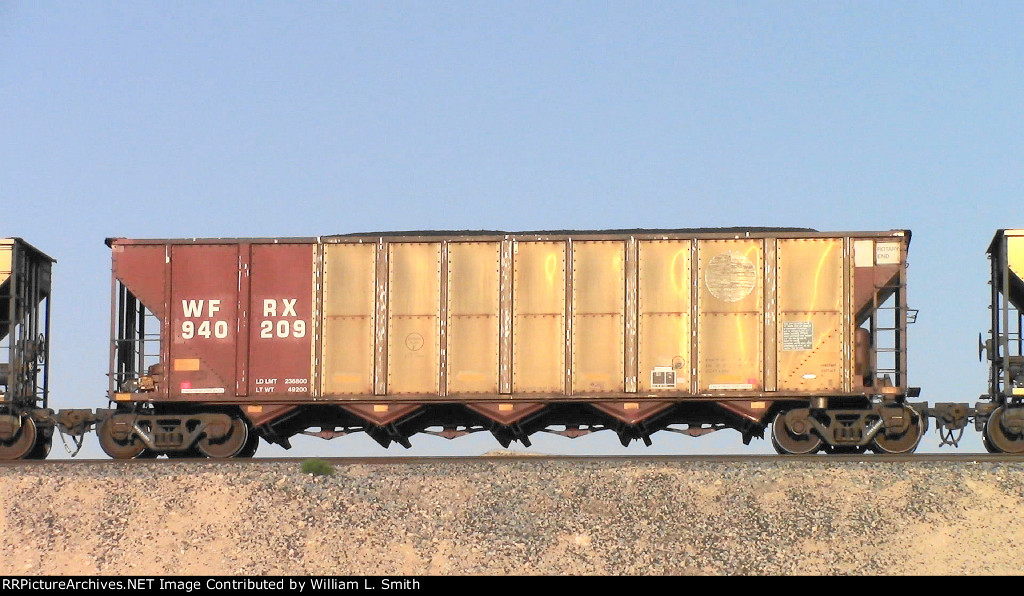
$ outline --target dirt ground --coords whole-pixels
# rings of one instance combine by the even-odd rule
[[[1024,502],[1024,463],[857,462],[850,460],[803,463],[781,458],[743,462],[488,460],[376,465],[337,465],[333,477],[303,474],[298,463],[228,464],[157,461],[142,465],[53,463],[0,469],[0,575],[556,575],[730,575],[823,574],[956,575],[1021,574],[1019,520]]]

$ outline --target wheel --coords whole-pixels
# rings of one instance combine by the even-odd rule
[[[249,431],[249,437],[245,445],[239,453],[234,457],[243,458],[250,458],[254,456],[260,444],[260,436],[255,432]]]
[[[49,436],[45,436],[40,433],[37,437],[36,441],[33,447],[25,457],[25,459],[41,460],[46,459],[51,449],[52,443],[52,434]]]
[[[249,435],[247,422],[233,417],[231,424],[230,432],[224,437],[217,439],[211,439],[205,436],[198,440],[197,447],[202,454],[211,458],[229,458],[238,455],[246,446]]]
[[[9,441],[0,441],[0,460],[15,460],[24,458],[36,447],[37,433],[36,425],[32,417],[26,416],[21,419],[21,427]]]
[[[810,430],[809,426],[804,434],[794,434],[786,424],[787,413],[779,413],[774,419],[772,427],[772,443],[777,453],[785,455],[802,455],[814,453],[821,447],[822,440]]]
[[[146,451],[146,447],[142,441],[132,433],[125,439],[117,439],[113,437],[114,428],[113,417],[108,417],[101,425],[98,432],[98,436],[101,448],[110,457],[116,459],[136,459]]]
[[[924,418],[907,405],[903,407],[912,420],[909,427],[903,434],[896,436],[888,436],[884,429],[876,434],[871,443],[873,449],[876,453],[889,454],[902,454],[911,453],[915,451],[924,433]]]
[[[982,437],[983,445],[988,453],[993,454],[997,454],[1002,452],[990,442],[987,435],[987,432],[982,432]]]
[[[985,424],[984,432],[984,436],[987,440],[986,448],[990,447],[996,449],[996,452],[1011,453],[1024,453],[1024,433],[1018,433],[1005,428],[1002,422],[1005,407],[1001,406],[992,412]]]

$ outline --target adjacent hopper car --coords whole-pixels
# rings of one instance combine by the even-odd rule
[[[298,433],[331,438],[362,431],[385,447],[423,433],[449,438],[489,431],[503,447],[542,431],[572,437],[606,429],[626,445],[664,430],[697,436],[727,428],[739,431],[745,443],[768,434],[778,453],[912,453],[933,419],[945,442],[955,444],[971,421],[982,431],[990,451],[1024,453],[1024,323],[1018,309],[1024,297],[1024,231],[1000,231],[991,244],[993,320],[986,348],[992,370],[989,391],[978,404],[915,402],[920,390],[907,384],[907,329],[917,313],[906,305],[908,230],[827,233],[804,229],[747,228],[536,232],[419,232],[266,239],[108,240],[113,260],[109,408],[52,411],[47,403],[50,258],[19,240],[0,241],[0,323],[7,361],[0,360],[0,459],[45,457],[55,430],[77,441],[93,429],[110,457],[251,457],[261,439],[287,447]]]
[[[961,419],[973,414],[977,430],[983,431],[983,442],[988,452],[1024,453],[1024,313],[1024,230],[998,230],[987,250],[990,262],[991,318],[989,337],[979,342],[979,360],[986,353],[989,366],[989,384],[987,393],[981,396],[986,401],[977,404],[973,413],[961,405],[957,414]]]
[[[0,459],[43,459],[49,454],[54,426],[48,407],[50,299],[52,259],[20,238],[0,239]]]

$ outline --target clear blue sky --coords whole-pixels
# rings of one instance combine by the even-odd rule
[[[806,226],[829,231],[910,228],[912,233],[909,302],[922,311],[910,339],[911,380],[929,401],[974,401],[985,388],[986,368],[976,360],[977,333],[987,329],[986,246],[997,228],[1024,226],[1018,211],[1024,180],[1024,4],[1017,2],[278,2],[0,2],[0,236],[21,236],[57,258],[53,330],[53,404],[59,408],[105,406],[110,268],[104,237],[301,236],[396,229],[524,229],[733,226]],[[655,449],[631,448],[629,453],[772,451],[767,441],[743,449],[737,433],[727,431],[698,439],[655,434]],[[403,454],[401,447],[385,452],[361,436],[309,441],[296,452]],[[537,451],[620,452],[611,434],[575,440],[537,437]],[[413,453],[477,453],[498,446],[488,435],[451,442],[421,437]],[[100,453],[92,436],[88,453]],[[982,449],[975,435],[967,447]]]

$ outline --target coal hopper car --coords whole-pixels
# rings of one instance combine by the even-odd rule
[[[722,429],[738,430],[745,443],[768,432],[779,453],[879,451],[892,454],[914,451],[925,428],[925,413],[909,401],[918,391],[907,384],[907,326],[914,314],[906,304],[906,262],[910,231],[828,233],[802,229],[727,229],[507,232],[418,232],[265,239],[108,240],[114,261],[109,399],[115,407],[97,424],[101,446],[111,457],[180,456],[243,457],[253,454],[260,438],[287,447],[298,433],[331,438],[362,431],[384,446],[397,443],[407,447],[420,432],[451,438],[488,431],[504,446],[545,431],[571,437],[604,430],[615,433],[624,445],[637,439],[649,445],[658,430],[698,436]]]
[[[0,238],[0,459],[43,459],[49,454],[54,430],[53,413],[48,407],[51,271],[53,259],[20,238]]]
[[[958,413],[965,417],[973,417],[977,430],[982,431],[984,448],[993,453],[1024,453],[1024,313],[1024,229],[997,230],[987,250],[990,265],[991,321],[988,337],[979,342],[979,358],[984,356],[989,366],[988,387],[973,411],[961,405]]]

